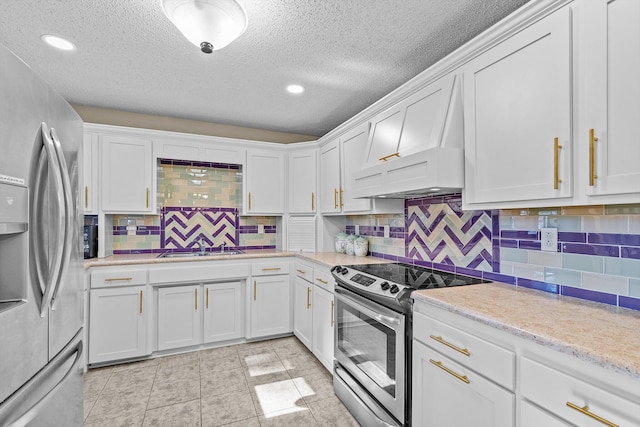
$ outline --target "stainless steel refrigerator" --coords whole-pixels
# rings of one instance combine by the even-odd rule
[[[44,82],[23,62],[0,44],[0,426],[81,426],[83,419],[83,274],[82,265],[81,214],[78,203],[82,133],[82,121],[68,103]]]

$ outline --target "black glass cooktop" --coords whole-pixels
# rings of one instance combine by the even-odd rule
[[[388,263],[384,264],[373,264],[345,266],[346,268],[359,271],[392,282],[405,285],[414,289],[422,289],[450,287],[482,283],[487,283],[483,279],[477,278],[407,264],[399,263]]]

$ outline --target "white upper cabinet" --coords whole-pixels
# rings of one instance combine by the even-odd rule
[[[219,142],[205,141],[199,141],[204,138],[191,135],[186,135],[178,139],[176,136],[170,139],[166,136],[160,139],[154,139],[154,158],[166,159],[208,162],[227,164],[236,164],[243,165],[245,161],[245,154],[246,150],[235,146],[234,141],[227,141],[221,138]]]
[[[637,202],[640,191],[640,146],[637,127],[640,116],[640,36],[640,2],[633,0],[619,0],[611,1],[597,0],[578,4],[581,20],[578,29],[579,67],[580,77],[584,77],[580,86],[583,93],[584,110],[576,136],[580,149],[580,177],[582,186],[586,187],[587,203]],[[606,199],[599,196],[617,195]]]
[[[561,203],[558,199],[573,197],[572,143],[571,139],[572,109],[572,17],[570,7],[565,6],[531,25],[478,56],[464,66],[465,185],[463,197],[464,208],[476,208],[480,205],[499,202],[501,207],[509,207],[513,202],[525,201],[530,204]]]
[[[317,212],[317,148],[312,148],[301,151],[296,151],[289,153],[289,178],[288,182],[289,190],[289,212],[293,214],[311,214]]]
[[[284,213],[285,175],[285,158],[283,152],[274,150],[261,150],[251,149],[247,151],[247,158],[245,194],[245,202],[243,206],[244,215],[281,215]]]
[[[387,213],[399,213],[403,211],[404,204],[402,200],[393,200],[389,199],[383,200],[359,199],[354,196],[354,174],[362,169],[364,162],[364,157],[369,131],[369,124],[365,123],[352,129],[336,139],[320,147],[320,177],[321,181],[320,192],[321,212],[325,214],[374,213],[382,214]]]
[[[98,215],[99,164],[99,136],[97,133],[85,132],[83,143],[83,185],[81,189],[83,204],[83,210],[84,214]]]
[[[102,134],[101,149],[101,210],[107,213],[155,213],[156,194],[153,185],[155,170],[152,157],[152,140],[140,137]]]

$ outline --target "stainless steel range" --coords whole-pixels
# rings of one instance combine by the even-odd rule
[[[407,426],[411,424],[411,373],[412,301],[411,294],[414,290],[468,285],[485,282],[481,279],[400,263],[336,266],[331,270],[336,282],[336,303],[334,387],[336,394],[363,426]]]

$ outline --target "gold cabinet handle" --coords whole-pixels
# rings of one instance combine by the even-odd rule
[[[104,282],[124,281],[130,281],[134,279],[131,277],[123,277],[121,278],[108,278],[104,279]]]
[[[338,190],[334,188],[334,209],[336,209],[338,208],[338,204],[337,199]]]
[[[329,284],[328,283],[328,282],[320,278],[316,278],[315,280],[325,285]]]
[[[150,191],[149,188],[146,188],[146,208],[149,208],[149,195]]]
[[[88,186],[85,186],[85,209],[89,208],[88,207]]]
[[[566,406],[567,406],[575,410],[596,420],[610,427],[618,427],[618,425],[607,420],[589,411],[589,406],[585,405],[584,407],[580,407],[570,402],[566,402]]]
[[[311,292],[311,288],[309,287],[307,287],[307,309],[310,309],[311,305],[310,296]]]
[[[205,308],[208,309],[209,303],[209,289],[207,286],[205,296]]]
[[[344,207],[343,206],[343,190],[344,189],[340,188],[340,208]]]
[[[306,274],[306,271],[298,269],[296,271],[301,274]]]
[[[248,195],[248,210],[250,211],[252,208],[252,201],[251,192],[249,192]]]
[[[313,191],[311,194],[311,210],[314,211],[315,209],[315,194]]]
[[[559,187],[559,183],[563,182],[559,179],[559,151],[562,147],[563,146],[559,144],[559,138],[557,137],[555,138],[554,139],[554,186],[553,188],[557,190]]]
[[[398,152],[396,152],[389,155],[379,158],[380,161],[387,161],[389,158],[394,157],[400,157],[400,153]]]
[[[446,346],[467,356],[470,356],[470,353],[468,349],[458,347],[446,341],[440,336],[430,335],[430,338]]]
[[[595,130],[590,128],[589,133],[589,186],[595,186],[595,181],[597,178],[595,171],[595,142],[599,140],[595,135]]]
[[[331,303],[331,317],[330,315],[331,323],[331,327],[335,326],[334,325],[334,300],[332,300]]]
[[[465,376],[459,374],[444,366],[441,361],[436,361],[432,359],[429,359],[430,363],[431,363],[448,373],[453,376],[465,383],[468,384],[470,383],[469,379]]]
[[[198,306],[198,290],[197,288],[193,291],[195,291],[195,309],[197,312]]]
[[[256,300],[257,284],[255,280],[254,281],[254,288],[253,297],[254,301]]]
[[[262,271],[279,271],[282,269],[279,267],[275,267],[271,268],[262,268]]]
[[[143,312],[143,292],[144,291],[140,290],[139,297],[139,313],[142,314]]]

